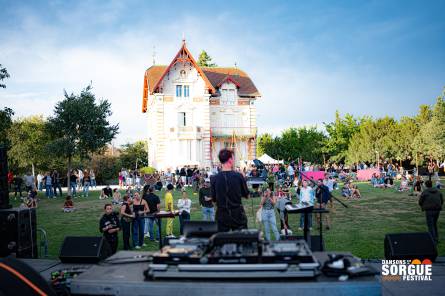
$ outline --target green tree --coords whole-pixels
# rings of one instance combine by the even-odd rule
[[[325,135],[314,127],[310,127],[308,128],[305,127],[301,128],[290,128],[283,131],[281,135],[272,139],[265,137],[261,145],[264,152],[276,159],[282,159],[288,161],[294,160],[298,158],[301,158],[306,161],[321,163],[323,159],[321,150],[322,144],[325,139]]]
[[[344,118],[341,117],[339,112],[336,110],[335,119],[333,123],[324,124],[325,128],[328,135],[323,143],[322,152],[329,157],[330,160],[337,162],[342,162],[346,157],[351,138],[359,129],[360,125],[360,119],[356,119],[350,114],[346,114]]]
[[[266,147],[272,143],[273,141],[272,135],[268,133],[267,133],[260,135],[257,139],[257,157],[259,157],[266,153]]]
[[[212,59],[205,50],[202,50],[200,54],[197,62],[200,67],[216,67],[218,66],[214,63],[212,63]]]
[[[8,131],[12,124],[12,116],[14,115],[14,111],[10,108],[6,107],[2,110],[0,110],[0,145],[9,146]]]
[[[49,134],[46,129],[46,123],[42,116],[32,116],[26,118],[20,119],[13,122],[8,134],[11,143],[11,147],[9,151],[9,157],[12,163],[13,163],[19,168],[24,169],[28,169],[31,167],[33,176],[35,174],[35,166],[37,165],[41,168],[47,168],[52,159],[48,154],[46,150],[46,146],[50,139]]]
[[[395,154],[394,132],[396,129],[397,123],[393,118],[385,117],[376,120],[369,118],[362,119],[359,131],[352,136],[346,157],[346,162],[350,164],[353,163],[357,163],[361,161],[370,162],[375,162],[377,158],[384,159],[395,159]]]
[[[48,128],[50,132],[54,137],[49,146],[50,150],[56,155],[67,159],[67,178],[72,168],[72,161],[74,156],[87,157],[91,153],[101,151],[115,136],[118,132],[118,125],[111,125],[107,118],[112,114],[111,109],[111,104],[106,100],[100,100],[97,105],[95,97],[91,90],[91,86],[88,86],[78,95],[73,94],[69,95],[65,92],[65,98],[56,104],[53,116],[48,119]]]
[[[428,122],[423,121],[418,134],[414,140],[414,146],[415,152],[421,154],[423,159],[437,160],[441,160],[445,158],[445,104],[444,93],[438,97],[436,102],[431,111],[430,121]]]
[[[126,168],[133,169],[148,166],[147,156],[148,150],[147,141],[137,141],[134,143],[128,143],[122,146],[122,151],[119,157],[121,165],[121,167]]]
[[[2,81],[6,78],[9,78],[10,76],[8,72],[7,73],[7,69],[0,64],[0,81]],[[0,83],[0,88],[6,88],[6,85],[2,83]]]

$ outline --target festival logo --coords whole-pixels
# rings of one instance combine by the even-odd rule
[[[382,260],[382,281],[432,281],[432,263],[430,259],[425,259],[422,261],[418,259],[412,260]]]

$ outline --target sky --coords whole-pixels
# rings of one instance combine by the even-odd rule
[[[204,48],[219,66],[237,66],[248,73],[263,96],[257,103],[259,133],[270,132],[277,134],[285,128],[314,125],[322,128],[324,122],[333,121],[337,109],[342,114],[401,117],[415,115],[420,104],[432,104],[445,86],[445,1],[174,1],[0,1],[0,64],[6,67],[11,77],[3,81],[8,87],[0,90],[0,107],[12,107],[16,118],[35,114],[52,115],[55,103],[63,99],[64,91],[78,93],[91,83],[97,98],[110,100],[113,112],[110,121],[119,124],[121,130],[114,143],[119,145],[145,138],[147,131],[146,117],[141,111],[143,79],[144,71],[152,65],[154,51],[156,64],[169,64],[179,49],[183,35],[195,59]]]

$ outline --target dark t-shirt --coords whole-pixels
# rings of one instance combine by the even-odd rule
[[[240,173],[232,171],[221,171],[216,175],[211,178],[211,196],[214,202],[216,202],[218,208],[227,208],[231,209],[238,208],[242,205],[241,198],[246,197],[247,199],[249,193],[246,182],[244,178]]]
[[[76,182],[77,180],[77,176],[73,174],[71,175],[70,176],[70,182]]]
[[[112,189],[108,187],[107,187],[103,188],[103,190],[104,194],[108,196],[109,197],[113,196],[112,195]]]
[[[213,204],[212,200],[210,200],[206,201],[205,199],[206,195],[207,197],[211,197],[211,192],[210,188],[202,187],[199,191],[199,201],[201,206],[208,208],[213,208]]]
[[[149,194],[143,196],[143,198],[147,203],[149,208],[149,212],[152,213],[154,213],[158,211],[157,205],[160,204],[160,199],[157,195],[153,193],[149,193]]]
[[[118,216],[118,214],[113,212],[110,215],[104,214],[100,220],[99,226],[99,230],[103,233],[105,237],[110,238],[117,238],[117,232],[115,232],[111,234],[106,231],[104,233],[103,229],[107,226],[111,226],[110,229],[120,228],[120,222]]]

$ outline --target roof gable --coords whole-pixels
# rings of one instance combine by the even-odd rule
[[[175,57],[170,64],[164,71],[163,73],[154,86],[153,89],[150,89],[150,93],[153,94],[158,88],[163,79],[174,65],[177,63],[181,63],[190,62],[196,69],[204,81],[206,86],[209,90],[210,93],[214,93],[216,91],[214,87],[210,82],[202,70],[196,62],[188,49],[187,49],[185,41],[184,40],[181,48]]]

